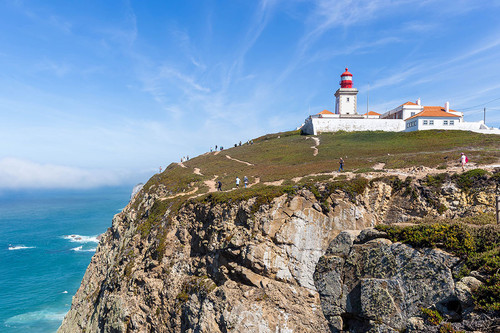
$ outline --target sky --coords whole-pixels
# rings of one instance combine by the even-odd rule
[[[37,188],[81,188],[144,182],[154,173],[185,156],[193,157],[208,151],[216,145],[227,147],[265,134],[296,129],[311,114],[334,109],[334,94],[339,86],[340,75],[347,66],[353,75],[354,87],[358,88],[358,110],[368,109],[382,113],[408,101],[422,100],[422,105],[442,105],[449,100],[451,109],[464,112],[466,121],[482,121],[486,107],[486,125],[500,128],[500,1],[420,0],[215,0],[127,1],[5,0],[0,2],[0,189]]]

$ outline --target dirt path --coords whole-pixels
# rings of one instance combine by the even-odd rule
[[[183,192],[175,194],[175,195],[164,197],[159,198],[159,200],[166,200],[178,197],[180,196],[191,195],[197,192],[198,191],[198,187],[195,187],[194,189],[188,192]]]
[[[281,180],[270,182],[264,182],[265,185],[278,186],[282,185],[282,184],[284,181],[284,179],[281,179]]]
[[[215,192],[216,190],[216,181],[215,181],[218,177],[218,175],[215,175],[213,179],[209,180],[205,180],[204,183],[209,189],[208,193]]]
[[[234,161],[245,164],[249,166],[253,166],[254,164],[244,161],[239,160],[231,157],[232,156],[226,155],[225,154],[226,158],[227,158]]]
[[[340,172],[336,171],[325,173],[314,173],[299,177],[291,178],[296,184],[306,177],[331,176],[331,180],[341,175],[345,176],[345,180],[350,180],[358,176],[362,176],[369,179],[391,176],[396,176],[403,180],[410,175],[415,179],[420,179],[425,177],[430,174],[449,173],[462,173],[461,166],[457,165],[446,169],[438,169],[421,166],[401,169],[384,169],[385,163],[378,163],[373,166],[373,170],[384,170],[360,174],[350,171]],[[208,188],[208,192],[195,194],[199,189],[197,186],[190,191],[176,194],[171,196],[160,198],[160,200],[166,200],[181,196],[191,195],[192,199],[208,193],[216,192],[216,180],[219,175],[215,175],[211,180],[205,180],[204,183]],[[473,163],[467,163],[466,171],[477,168],[481,168],[490,171],[500,167],[500,164],[482,165],[477,165]],[[279,186],[283,184],[284,179],[270,182],[263,182],[263,184],[271,186]],[[261,182],[259,177],[255,177],[253,182],[246,187],[251,187]],[[249,165],[254,165],[250,163],[231,158],[228,154],[226,158]],[[194,174],[203,175],[198,168],[194,168]],[[238,189],[234,187],[221,192],[230,192]],[[181,163],[177,163],[182,167],[187,168]]]
[[[248,185],[248,187],[252,187],[252,186],[257,184],[260,183],[260,179],[259,177],[255,177],[255,182],[251,184]]]
[[[444,169],[431,168],[422,166],[400,169],[384,169],[385,165],[384,163],[379,163],[373,166],[373,170],[384,170],[381,172],[376,171],[360,174],[349,171],[341,172],[317,173],[305,175],[306,176],[291,178],[296,183],[297,183],[306,177],[331,176],[334,178],[338,176],[343,175],[349,180],[361,175],[366,178],[370,179],[388,176],[396,176],[403,180],[407,177],[412,177],[415,179],[421,179],[429,175],[443,173],[463,173],[461,166],[455,166]],[[481,168],[491,172],[496,168],[500,167],[500,165],[495,164],[489,165],[477,165],[473,163],[468,163],[465,170],[468,171],[477,168]]]
[[[316,143],[314,144],[316,145],[309,147],[313,149],[313,156],[316,156],[318,154],[318,150],[317,146],[318,147],[320,143],[320,139],[315,137],[306,137],[306,139],[311,139]]]
[[[176,163],[183,168],[188,168],[181,162]]]

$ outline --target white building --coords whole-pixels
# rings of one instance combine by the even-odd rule
[[[486,126],[482,121],[476,122],[464,122],[463,113],[449,109],[449,102],[446,102],[444,107],[438,106],[422,106],[419,98],[416,103],[407,102],[381,115],[373,111],[358,115],[357,108],[357,96],[358,90],[352,87],[352,75],[347,68],[341,76],[340,87],[335,93],[336,100],[335,107],[335,113],[325,110],[307,118],[301,128],[302,133],[316,135],[324,132],[349,131],[386,131],[395,132],[439,129],[444,130],[467,130],[481,133],[500,134],[500,129],[493,129]]]
[[[443,108],[439,107],[424,107],[424,110],[406,119],[405,120],[405,130],[407,132],[420,130],[441,129],[447,130],[452,129],[460,129],[460,124],[464,119],[458,115],[447,112]]]

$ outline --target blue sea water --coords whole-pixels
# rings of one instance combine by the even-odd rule
[[[126,187],[87,190],[29,191],[0,192],[0,332],[56,332],[65,314],[70,308],[72,297],[76,292],[97,245],[97,236],[111,226],[112,217],[128,203],[132,187]]]

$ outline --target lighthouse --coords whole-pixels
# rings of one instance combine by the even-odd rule
[[[336,91],[335,95],[336,99],[335,108],[335,113],[341,115],[357,115],[357,97],[358,89],[351,87],[353,86],[352,79],[353,75],[348,71],[348,68],[345,68],[345,72],[341,74],[340,88]]]

